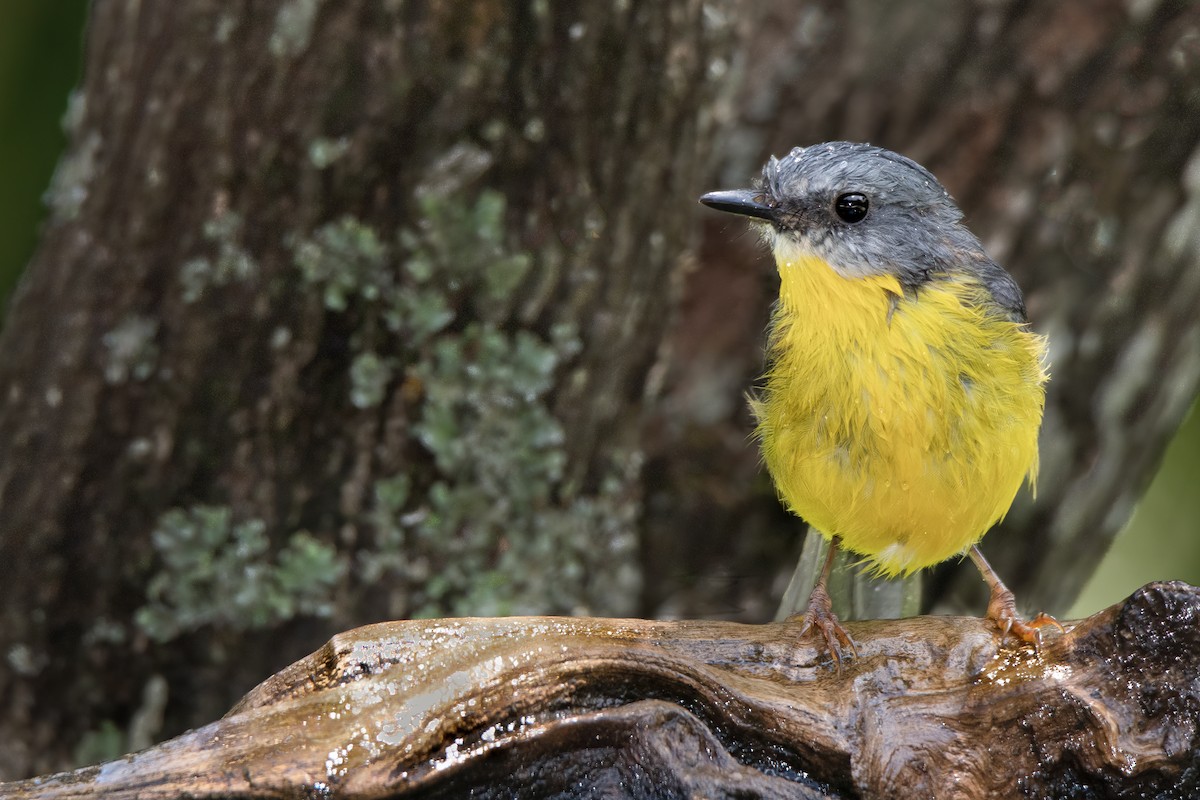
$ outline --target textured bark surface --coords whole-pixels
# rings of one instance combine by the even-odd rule
[[[350,631],[259,685],[221,720],[118,762],[28,783],[0,784],[0,797],[21,800],[98,797],[472,797],[783,798],[1194,797],[1200,783],[1200,590],[1182,583],[1148,585],[1124,602],[1076,624],[1042,649],[1000,647],[979,619],[930,617],[850,624],[860,653],[840,674],[805,641],[797,643],[795,623],[750,626],[733,623],[545,618],[467,619],[385,623]]]
[[[16,296],[0,345],[0,562],[8,567],[0,591],[0,774],[13,776],[63,765],[78,738],[108,719],[124,730],[154,675],[170,684],[165,731],[201,723],[259,679],[337,630],[366,621],[430,613],[639,612],[637,548],[640,406],[673,307],[672,275],[686,246],[711,136],[701,130],[712,85],[704,64],[731,29],[706,18],[698,1],[602,7],[589,4],[369,2],[242,4],[195,0],[177,3],[110,2],[93,6],[85,79],[67,114],[73,141],[49,192],[55,216]]]

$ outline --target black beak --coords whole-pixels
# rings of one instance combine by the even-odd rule
[[[752,190],[731,190],[707,193],[699,199],[701,203],[718,210],[762,219],[770,221],[775,221],[777,217],[776,209],[760,202],[764,197],[763,192]]]

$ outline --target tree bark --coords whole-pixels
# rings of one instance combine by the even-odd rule
[[[260,676],[308,650],[314,638],[365,620],[438,613],[636,612],[639,593],[637,542],[640,409],[675,298],[671,275],[682,258],[712,139],[704,112],[714,87],[704,65],[732,28],[709,21],[699,0],[602,8],[590,4],[309,2],[243,5],[195,0],[177,3],[109,2],[92,6],[85,79],[69,109],[72,142],[48,195],[55,215],[16,296],[0,344],[0,563],[17,566],[0,586],[0,708],[0,773],[12,776],[63,765],[78,737],[110,719],[125,729],[154,675],[171,686],[165,729],[173,732],[210,718]]]
[[[1031,646],[1000,648],[982,620],[962,618],[916,618],[900,621],[850,623],[859,653],[841,673],[789,623],[750,626],[732,623],[544,618],[470,619],[383,623],[336,636],[323,648],[262,683],[221,720],[119,762],[23,783],[0,785],[0,797],[12,799],[206,797],[284,798],[457,797],[795,798],[1190,797],[1200,790],[1200,626],[1200,590],[1180,583],[1148,585],[1127,600],[1075,625],[1035,654]]]

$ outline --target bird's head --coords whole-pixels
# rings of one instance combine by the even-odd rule
[[[819,257],[847,279],[886,274],[896,275],[904,285],[920,285],[933,273],[962,269],[973,260],[986,258],[977,239],[961,223],[962,214],[940,182],[926,169],[910,159],[885,149],[861,143],[835,142],[795,148],[782,159],[772,157],[763,168],[761,179],[750,189],[712,192],[699,198],[706,206],[759,220],[761,231],[781,267],[804,257]]]

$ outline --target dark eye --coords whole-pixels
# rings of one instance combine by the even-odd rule
[[[846,193],[839,196],[835,202],[835,211],[839,218],[845,222],[851,224],[859,222],[866,216],[869,206],[868,198],[864,195],[859,193]]]

